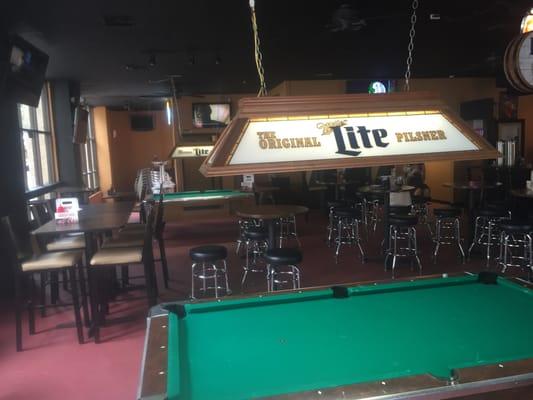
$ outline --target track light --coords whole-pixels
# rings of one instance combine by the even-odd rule
[[[194,65],[195,63],[195,59],[194,55],[190,55],[188,59],[188,63],[191,65]]]
[[[151,69],[152,68],[156,66],[156,57],[153,53],[152,56],[151,54],[148,60],[148,65]]]
[[[216,65],[220,65],[222,61],[220,57],[221,56],[216,55],[215,59],[215,63]]]

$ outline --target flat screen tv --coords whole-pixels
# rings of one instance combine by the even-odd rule
[[[150,114],[131,114],[130,117],[130,125],[132,131],[151,131],[154,129],[154,125],[153,116]]]
[[[45,75],[49,56],[19,36],[10,36],[10,44],[7,56],[8,68],[6,75],[5,84],[6,95],[14,102],[25,104],[37,108],[45,79]]]
[[[193,128],[223,128],[230,122],[231,112],[231,108],[229,103],[193,103],[192,107],[193,115]]]
[[[73,143],[80,144],[86,143],[88,132],[89,115],[88,111],[84,108],[78,105],[75,110],[73,132]]]

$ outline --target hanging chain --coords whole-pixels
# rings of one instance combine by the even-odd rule
[[[410,91],[410,87],[411,67],[413,59],[412,56],[414,48],[414,40],[416,32],[415,27],[417,19],[416,11],[419,5],[419,0],[413,0],[412,5],[411,26],[409,34],[408,54],[406,62],[405,82],[404,87],[404,91]]]
[[[254,37],[255,55],[255,61],[258,74],[260,82],[260,88],[258,93],[258,97],[267,95],[267,90],[265,80],[265,74],[264,69],[262,63],[262,54],[260,48],[260,42],[257,23],[256,19],[255,6],[255,0],[250,0],[251,18]]]

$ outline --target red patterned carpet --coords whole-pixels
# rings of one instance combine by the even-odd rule
[[[30,337],[24,329],[24,351],[20,353],[15,352],[14,318],[10,304],[5,302],[0,305],[0,400],[48,399],[135,399],[139,375],[147,307],[142,300],[130,303],[112,304],[110,310],[110,319],[120,319],[120,323],[113,324],[102,329],[103,344],[95,345],[89,338],[84,345],[78,345],[74,329],[66,326],[74,320],[70,308],[51,310],[46,318],[37,317],[37,334]],[[325,245],[325,232],[326,218],[317,212],[312,212],[307,223],[302,217],[298,221],[304,259],[300,267],[302,272],[302,286],[329,285],[348,282],[390,279],[390,272],[385,272],[382,263],[377,258],[382,231],[369,235],[364,244],[370,261],[362,265],[355,248],[343,248],[338,264],[334,263],[333,250]],[[235,293],[241,292],[240,283],[243,260],[234,253],[237,228],[235,220],[219,220],[192,225],[168,224],[166,231],[166,245],[171,277],[171,289],[161,293],[161,301],[184,299],[188,295],[190,287],[190,264],[188,254],[189,248],[200,244],[217,243],[226,245],[231,250],[228,262],[230,273],[230,285]],[[479,256],[471,262],[463,265],[458,262],[454,249],[444,247],[437,265],[430,263],[431,243],[424,226],[418,226],[418,234],[422,256],[423,274],[448,273],[466,270],[475,272],[483,268]],[[267,290],[264,276],[251,275],[244,292],[248,293]],[[396,277],[403,277],[418,274],[407,264],[400,264]],[[62,298],[68,299],[68,293],[62,293]]]

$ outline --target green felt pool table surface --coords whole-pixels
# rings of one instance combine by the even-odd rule
[[[169,307],[167,393],[168,399],[241,399],[265,397],[428,374],[445,383],[455,378],[454,370],[533,358],[533,290],[499,277],[496,283],[478,282],[478,275],[438,278],[382,284],[365,284],[339,289],[345,297],[335,297],[331,288],[243,298],[181,304]]]

